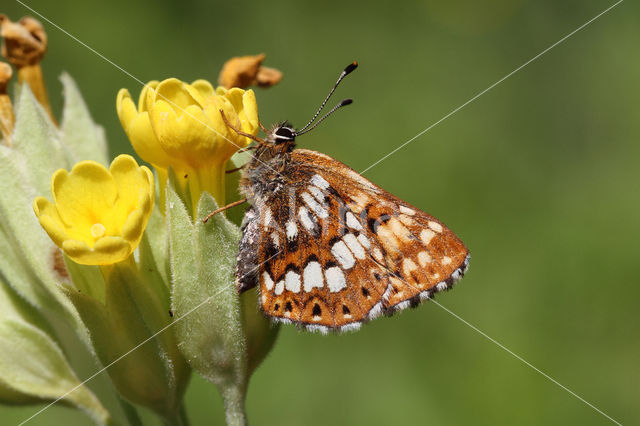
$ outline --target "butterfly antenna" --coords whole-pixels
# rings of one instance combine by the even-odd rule
[[[350,104],[354,101],[351,99],[345,99],[338,104],[327,113],[310,127],[303,131],[296,131],[295,134],[297,136],[304,134],[312,130],[328,117],[330,115],[340,108]]]
[[[297,134],[299,134],[309,127],[319,115],[325,106],[340,83],[345,77],[357,68],[358,64],[355,60],[345,68],[340,75],[338,79],[321,105],[310,121],[302,128],[297,131]],[[326,118],[330,114],[326,114],[322,119]],[[339,107],[339,106],[332,111],[332,112]],[[312,128],[316,126],[314,125]]]

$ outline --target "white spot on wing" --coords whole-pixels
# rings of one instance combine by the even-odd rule
[[[284,280],[280,280],[275,286],[275,287],[274,293],[277,295],[283,294],[282,293],[284,289]]]
[[[387,225],[391,230],[391,232],[403,241],[408,242],[411,237],[411,233],[400,221],[395,218],[391,218]]]
[[[310,186],[309,185],[308,190],[318,202],[323,203],[324,203],[325,198],[325,194],[318,187],[314,186]]]
[[[400,214],[398,218],[404,225],[409,226],[411,227],[416,225],[416,222],[410,217],[404,214]]]
[[[297,226],[294,221],[290,220],[286,223],[286,232],[287,238],[288,240],[292,240],[296,238],[298,233],[298,229]]]
[[[417,265],[410,259],[409,258],[405,258],[403,262],[403,271],[405,276],[409,277],[411,274],[411,272],[417,269]]]
[[[321,189],[326,189],[330,186],[328,182],[321,176],[317,174],[315,174],[311,179],[311,184],[315,185]]]
[[[363,234],[359,234],[361,235],[358,235],[358,240],[363,247],[368,249],[370,246],[370,242],[368,238]]]
[[[300,220],[304,227],[309,231],[313,230],[314,226],[314,223],[311,218],[308,211],[305,207],[300,207],[299,212],[299,214]]]
[[[344,235],[343,240],[354,255],[358,259],[365,259],[365,253],[364,249],[360,244],[354,234],[348,234]]]
[[[435,235],[435,234],[432,230],[428,229],[423,229],[420,234],[420,238],[425,245],[429,245],[429,244],[431,240]]]
[[[346,280],[344,275],[342,271],[339,267],[330,267],[325,271],[325,275],[327,280],[327,284],[331,292],[337,292],[345,288],[346,288]]]
[[[323,280],[322,269],[319,263],[315,261],[311,261],[305,268],[303,273],[304,291],[309,293],[314,287],[323,288]]]
[[[309,207],[319,218],[323,219],[328,217],[328,213],[326,209],[321,206],[308,192],[304,192],[301,196],[303,200]]]
[[[270,225],[272,220],[272,212],[270,208],[266,208],[263,220],[263,225],[266,230]]]
[[[395,252],[399,251],[399,242],[396,236],[388,226],[384,225],[380,225],[377,229],[377,233],[379,237],[379,240],[385,248],[387,252]]]
[[[338,241],[332,246],[331,251],[333,255],[340,263],[345,269],[349,269],[353,267],[355,263],[355,259],[343,241]]]
[[[273,244],[276,248],[279,248],[279,236],[276,232],[272,232],[274,233],[271,233],[271,237]]]
[[[425,251],[422,251],[418,253],[418,261],[421,267],[425,267],[427,264],[431,262],[431,258],[429,254]]]
[[[290,291],[295,293],[299,292],[301,287],[300,282],[300,275],[293,271],[288,271],[285,277],[285,285],[286,289]]]
[[[318,332],[322,334],[326,334],[328,333],[328,329],[326,326],[318,325],[314,325],[310,324],[305,326],[308,331],[314,332]]]
[[[263,278],[266,288],[270,291],[273,289],[274,283],[271,277],[267,271],[263,272]]]
[[[442,265],[449,265],[452,261],[450,257],[446,256],[444,256],[442,260]]]
[[[400,206],[399,210],[400,212],[411,216],[415,214],[415,212],[414,210],[404,206]]]
[[[361,327],[361,323],[354,322],[354,323],[347,324],[341,327],[340,328],[340,332],[351,332],[358,331]]]
[[[381,250],[379,248],[375,247],[373,250],[373,256],[378,262],[382,262],[383,260],[383,258]]]
[[[393,308],[396,311],[404,310],[410,306],[410,301],[406,300],[395,305]]]
[[[373,308],[369,311],[368,316],[369,319],[374,319],[378,317],[382,314],[383,310],[382,306],[382,302],[378,302],[377,304],[373,306]]]
[[[434,221],[429,221],[428,224],[429,227],[435,231],[439,233],[441,233],[443,230],[442,226],[438,223]]]
[[[347,226],[355,230],[359,231],[363,229],[362,226],[355,216],[350,212],[346,212],[346,222]]]

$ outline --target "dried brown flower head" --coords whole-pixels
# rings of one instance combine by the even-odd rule
[[[10,62],[18,68],[39,63],[42,59],[47,49],[47,36],[41,23],[37,20],[31,17],[24,17],[18,22],[13,22],[5,15],[0,15],[1,34],[3,38],[2,51],[2,55]]]
[[[265,67],[261,65],[266,57],[265,53],[260,55],[236,57],[232,58],[225,63],[220,73],[218,81],[219,85],[228,88],[235,87],[246,88],[252,86],[269,87],[278,83],[282,78],[282,72],[274,68]]]

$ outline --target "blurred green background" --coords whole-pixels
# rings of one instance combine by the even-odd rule
[[[439,297],[437,301],[623,424],[640,424],[639,242],[640,230],[640,83],[640,6],[626,1],[367,172],[365,177],[446,222],[467,244],[473,255],[469,274],[455,290]],[[283,70],[283,82],[270,90],[256,90],[263,123],[286,119],[301,125],[311,116],[342,68],[355,58],[361,66],[341,87],[336,98],[354,97],[354,104],[299,141],[301,146],[326,153],[361,171],[614,3],[605,0],[347,2],[343,1],[303,2],[111,1],[24,1],[30,6],[142,81],[172,77],[215,80],[222,63],[232,55],[267,53],[266,65]],[[606,424],[610,421],[436,305],[429,303],[396,316],[375,321],[353,335],[325,336],[302,333],[285,326],[272,353],[252,378],[247,401],[248,418],[253,425],[397,424],[480,425],[511,424]],[[141,87],[136,81],[46,22],[50,43],[43,66],[55,111],[61,110],[59,74],[66,70],[77,80],[96,121],[105,126],[112,153],[133,153],[114,113],[117,89],[127,86],[136,97]],[[194,425],[223,423],[221,400],[213,387],[195,375],[187,395],[187,409]],[[84,424],[89,420],[78,412],[56,405],[31,421],[29,425]],[[42,407],[0,407],[1,424],[17,424]],[[88,384],[118,414],[104,374]],[[4,1],[1,10],[13,19],[31,13],[17,2]],[[74,353],[82,378],[97,370],[86,354]],[[157,424],[147,412],[144,423]]]

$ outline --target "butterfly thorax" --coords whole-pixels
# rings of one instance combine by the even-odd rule
[[[252,205],[254,200],[263,199],[270,194],[275,193],[281,189],[285,183],[286,176],[285,172],[290,159],[290,154],[295,147],[295,132],[289,122],[283,122],[275,125],[267,134],[265,139],[266,144],[260,145],[244,170],[243,176],[240,182],[240,190],[249,200]]]

